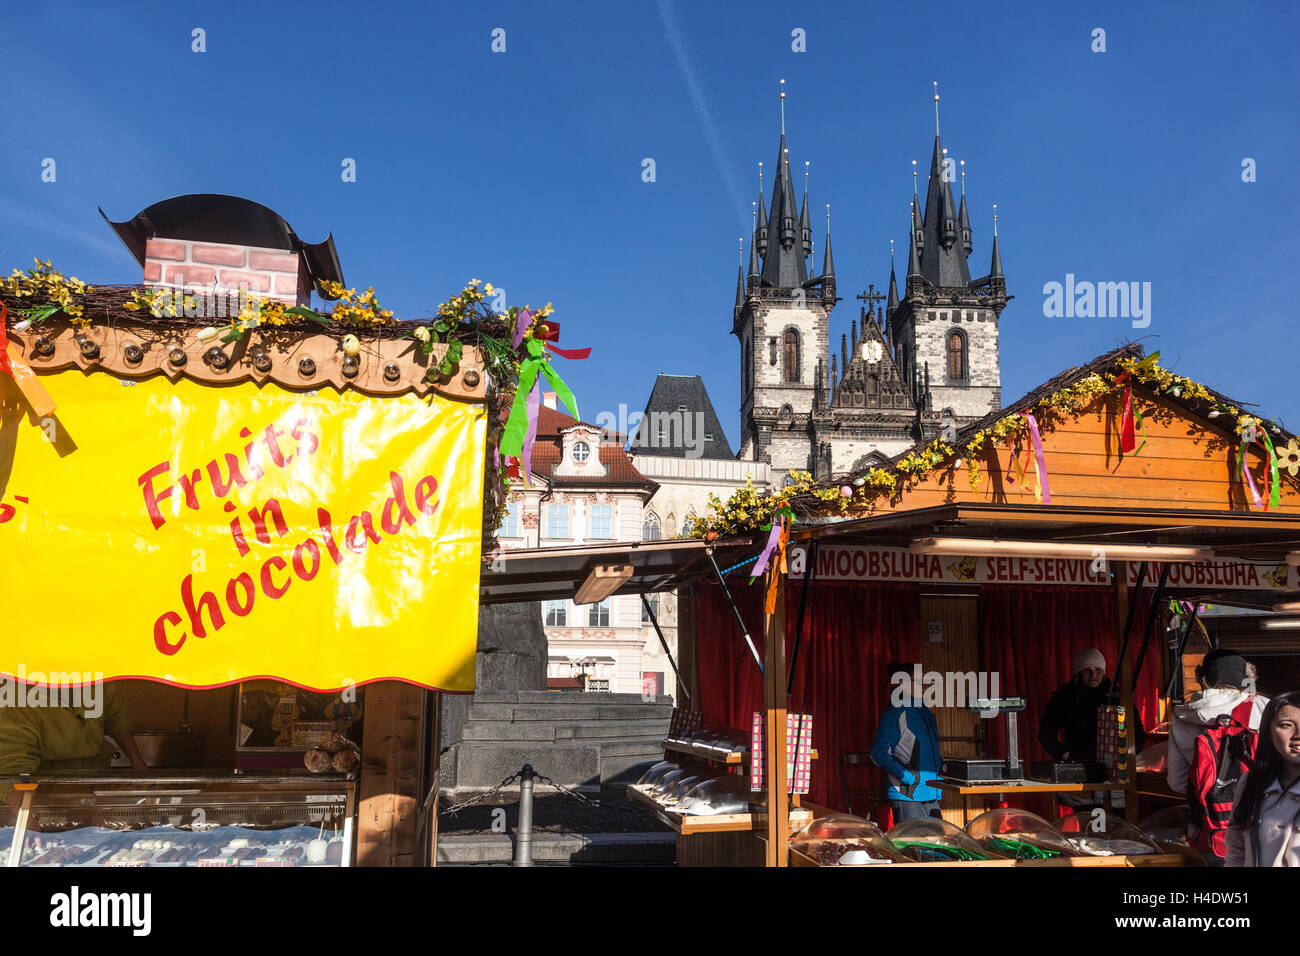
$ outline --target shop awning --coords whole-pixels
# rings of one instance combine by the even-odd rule
[[[921,540],[932,539],[1036,543],[1042,546],[1041,554],[1051,556],[1053,544],[1089,545],[1103,551],[1123,545],[1130,548],[1194,547],[1212,550],[1210,561],[1247,562],[1263,567],[1286,568],[1289,556],[1300,550],[1300,515],[1263,512],[1194,511],[1173,509],[997,504],[955,504],[881,513],[863,518],[794,527],[790,544],[818,539],[825,545],[862,545],[909,549]],[[1181,589],[1206,601],[1222,595],[1222,603],[1267,609],[1278,603],[1300,600],[1293,567],[1286,581],[1256,590],[1220,589],[1211,584]]]
[[[709,558],[709,549],[721,570],[758,554],[761,545],[749,538],[734,538],[710,542],[696,539],[620,542],[545,548],[496,551],[492,563],[485,564],[480,579],[480,600],[482,605],[572,599],[595,566],[630,565],[633,573],[613,594],[634,594],[678,589],[704,575],[714,574]]]

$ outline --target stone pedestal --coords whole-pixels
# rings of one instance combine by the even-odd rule
[[[668,696],[645,702],[640,695],[545,691],[547,646],[538,603],[481,607],[476,660],[477,690],[473,695],[443,695],[442,788],[448,790],[494,787],[526,763],[561,785],[590,787],[635,780],[645,767],[663,757],[659,743],[668,730],[673,703]]]

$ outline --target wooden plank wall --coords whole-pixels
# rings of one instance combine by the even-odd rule
[[[416,814],[423,795],[420,791],[426,709],[424,698],[428,691],[395,680],[369,684],[366,690],[363,760],[358,787],[359,806],[358,819],[357,862],[364,866],[413,866],[416,861]]]
[[[1138,455],[1120,456],[1116,432],[1119,410],[1117,400],[1099,400],[1076,417],[1059,422],[1045,415],[1040,424],[1053,504],[1078,506],[1175,507],[1196,510],[1258,510],[1235,473],[1238,440],[1225,429],[1216,429],[1157,397],[1140,397],[1135,388],[1135,401],[1143,409],[1146,440]],[[1004,447],[982,455],[979,491],[971,491],[966,464],[936,472],[925,481],[912,486],[890,508],[909,509],[951,503],[1034,503],[1033,469],[1029,466],[1025,483],[1010,482],[1006,473],[1011,453]],[[1300,482],[1283,472],[1281,512],[1300,513]],[[1263,495],[1266,484],[1265,462],[1255,446],[1247,456],[1256,485]],[[1031,457],[1022,447],[1020,459],[1027,465]]]
[[[920,597],[921,660],[924,670],[942,673],[976,671],[980,670],[978,627],[978,599],[973,593],[968,597],[942,596],[924,596]],[[976,739],[981,718],[964,708],[944,706],[934,709],[939,732],[941,753],[945,757],[979,757],[979,747]],[[945,819],[959,826],[963,825],[962,798],[946,793],[941,802],[941,811]],[[941,641],[931,641],[928,627],[932,621],[942,628]]]

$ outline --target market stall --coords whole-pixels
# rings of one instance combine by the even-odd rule
[[[373,293],[345,287],[332,240],[304,244],[272,210],[232,196],[198,195],[166,200],[113,227],[143,267],[148,285],[92,287],[44,263],[0,279],[0,573],[8,591],[0,669],[0,823],[10,864],[406,864],[432,858],[426,794],[438,775],[437,694],[473,692],[482,546],[499,524],[506,484],[526,463],[541,379],[573,401],[548,361],[559,327],[545,321],[552,309],[494,308],[494,288],[472,279],[425,324],[400,321]]]
[[[960,827],[985,809],[1024,806],[1057,820],[1057,796],[1122,791],[1124,807],[1141,808],[1136,774],[1137,724],[1151,730],[1165,714],[1164,690],[1175,662],[1164,641],[1169,600],[1206,601],[1229,595],[1257,606],[1293,602],[1300,594],[1300,482],[1278,463],[1296,438],[1127,347],[1058,377],[1008,408],[881,467],[817,483],[803,477],[773,496],[748,496],[721,506],[695,530],[702,535],[761,531],[763,522],[789,573],[774,558],[761,588],[744,586],[747,570],[722,585],[704,580],[695,587],[695,631],[683,637],[683,656],[695,659],[693,691],[706,726],[743,728],[757,712],[772,726],[784,725],[787,711],[811,714],[820,761],[813,766],[808,803],[843,810],[878,719],[888,703],[887,662],[919,659],[928,673],[998,676],[992,707],[946,707],[936,711],[945,761],[944,818]],[[1039,760],[1038,721],[1050,692],[1071,674],[1069,657],[1081,647],[1096,648],[1109,664],[1117,723],[1104,774],[1071,781],[1072,767]],[[790,822],[779,812],[767,815],[767,865],[786,865]],[[789,793],[784,734],[774,734],[767,793]],[[738,642],[733,604],[749,630],[766,635],[761,669]],[[1019,732],[1007,736],[1008,712],[1022,711]],[[862,803],[886,806],[879,788]]]

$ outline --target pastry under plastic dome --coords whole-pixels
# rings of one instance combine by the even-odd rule
[[[846,814],[838,814],[815,819],[790,836],[790,845],[815,858],[823,865],[855,865],[905,863],[908,859],[894,847],[882,831],[873,823],[865,819]]]

